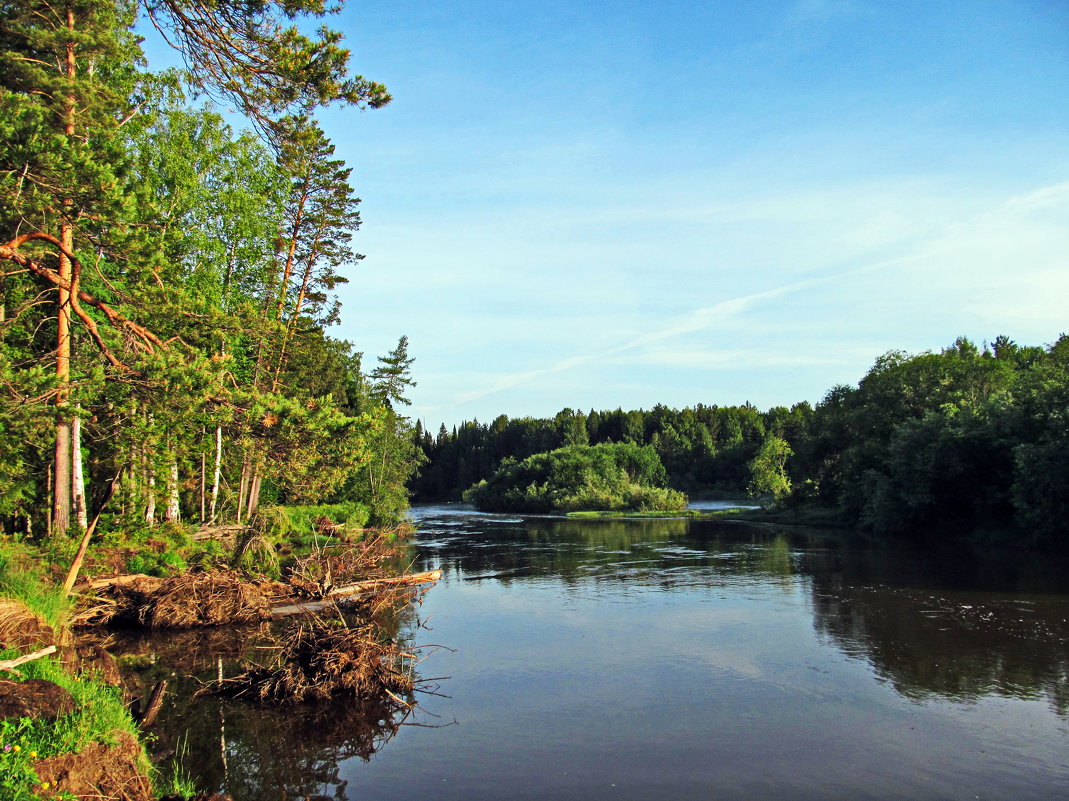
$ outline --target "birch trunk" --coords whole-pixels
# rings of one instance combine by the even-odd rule
[[[72,478],[73,508],[78,525],[83,532],[88,528],[88,520],[81,440],[81,425],[79,416],[75,415],[72,420],[71,430],[72,462]]]
[[[209,522],[212,523],[216,522],[217,504],[221,476],[222,454],[222,427],[217,425],[215,433],[215,458],[213,478],[210,500],[210,507]]]
[[[179,472],[176,458],[171,461],[166,485],[167,497],[167,503],[164,514],[164,518],[165,522],[178,522],[180,518]]]

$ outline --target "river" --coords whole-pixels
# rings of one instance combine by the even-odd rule
[[[265,713],[233,702],[176,700],[165,718],[164,739],[179,742],[196,779],[241,801],[289,801],[307,796],[343,800],[615,799],[911,799],[1003,799],[1047,801],[1069,797],[1069,573],[1060,559],[1003,557],[987,560],[951,547],[939,552],[854,544],[820,532],[707,520],[586,520],[482,514],[461,506],[427,506],[412,510],[420,530],[411,550],[415,570],[444,569],[443,579],[398,624],[397,637],[422,649],[417,671],[435,693],[419,695],[420,710],[403,721],[382,721],[374,710],[324,708]]]

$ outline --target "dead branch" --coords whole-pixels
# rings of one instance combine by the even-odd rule
[[[143,728],[150,726],[154,723],[162,706],[163,700],[167,687],[167,680],[161,680],[155,685],[144,713],[139,716],[138,725]]]
[[[271,608],[272,616],[281,617],[308,612],[317,612],[333,604],[334,600],[373,593],[396,588],[436,583],[441,578],[442,570],[435,570],[426,572],[365,581],[330,590],[321,601],[299,602]]]
[[[0,246],[0,257],[28,270],[58,287],[70,291],[72,300],[89,305],[103,313],[111,325],[135,336],[143,349],[150,353],[157,347],[165,350],[167,345],[148,329],[131,320],[107,304],[80,288],[75,281],[68,281],[60,276],[58,272],[18,252],[19,247],[30,241],[44,241],[53,246],[71,261],[73,269],[79,274],[82,269],[81,261],[54,236],[43,232],[35,232],[21,235],[5,244]],[[98,336],[94,336],[94,341],[101,345]]]
[[[0,661],[0,670],[11,670],[23,664],[44,657],[57,651],[56,645],[51,645],[39,650],[13,659]]]

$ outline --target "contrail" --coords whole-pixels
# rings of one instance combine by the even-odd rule
[[[658,342],[709,328],[715,323],[736,317],[772,299],[800,292],[860,275],[880,271],[929,258],[948,248],[952,232],[976,223],[990,224],[992,220],[1007,215],[1022,215],[1064,204],[1069,197],[1069,181],[1040,188],[1008,199],[993,209],[981,213],[966,221],[946,225],[942,231],[908,254],[867,264],[830,275],[808,278],[763,291],[726,300],[711,306],[698,308],[674,318],[659,330],[646,333],[620,345],[591,354],[570,357],[545,368],[501,376],[489,386],[457,395],[449,403],[426,407],[425,413],[451,409],[530,382],[542,376],[562,372]]]

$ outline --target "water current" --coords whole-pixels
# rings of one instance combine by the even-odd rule
[[[160,737],[178,744],[201,785],[232,794],[236,801],[490,799],[718,799],[911,799],[1003,799],[1047,801],[1069,798],[1069,571],[1060,559],[1018,557],[985,558],[963,550],[862,545],[814,531],[707,520],[586,520],[482,514],[458,505],[414,508],[419,532],[412,546],[413,570],[444,569],[443,580],[397,623],[397,637],[423,650],[416,671],[436,694],[418,694],[420,708],[402,721],[382,719],[377,710],[333,705],[268,712],[231,701],[173,699]],[[237,654],[241,636],[230,643],[181,645],[187,656],[201,647]]]

